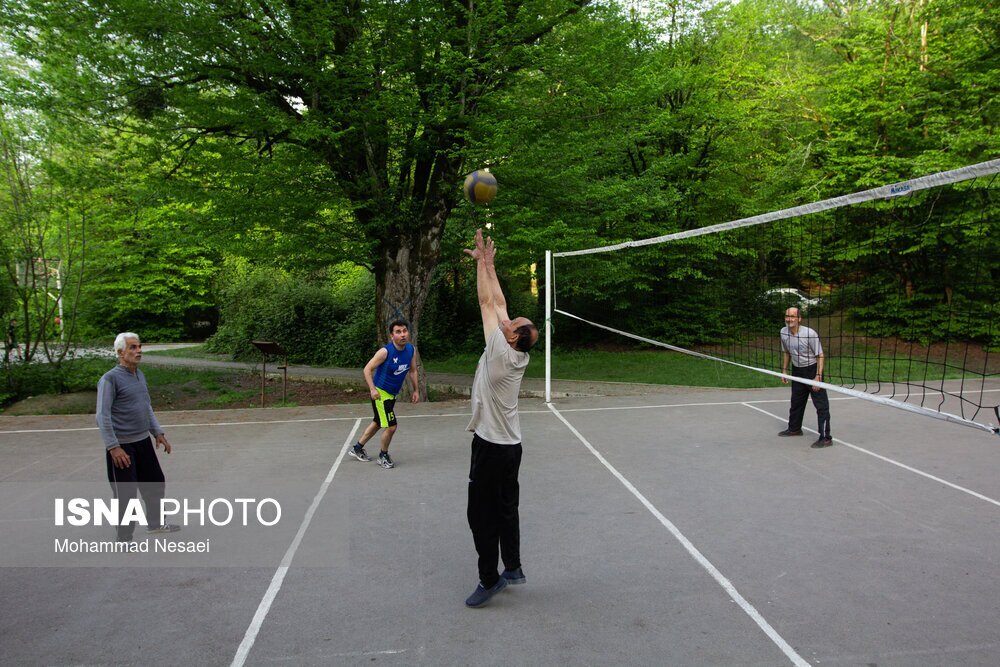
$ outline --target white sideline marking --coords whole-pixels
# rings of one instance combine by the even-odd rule
[[[609,411],[656,409],[682,407],[741,405],[771,403],[786,403],[788,398],[775,398],[746,401],[711,401],[682,403],[584,408],[565,408],[563,412]],[[163,428],[217,427],[249,425],[284,424],[319,422],[353,421],[357,417],[331,417],[329,418],[311,418],[205,423],[173,424],[162,424]],[[98,427],[79,427],[46,429],[0,430],[0,435],[89,431],[97,431]],[[397,419],[403,420],[442,417],[469,417],[471,412],[416,415],[397,415]],[[862,399],[851,396],[831,396],[829,401],[854,401]],[[521,414],[547,414],[547,410],[520,410]],[[1000,392],[1000,389],[984,389],[982,393]],[[927,392],[927,396],[940,395],[940,391]],[[893,394],[872,395],[882,397],[892,397]],[[709,388],[715,390],[724,391],[728,388]],[[757,389],[780,389],[780,387]]]
[[[225,426],[254,425],[314,422],[347,421],[357,420],[357,417],[335,417],[331,418],[311,418],[276,420],[266,420],[231,422],[203,423],[175,424],[161,424],[161,428],[179,428]],[[81,427],[50,429],[28,429],[22,430],[0,431],[0,435],[7,434],[42,433],[84,431],[97,431],[99,427]]]
[[[1000,501],[991,498],[984,495],[912,467],[903,463],[842,440],[838,438],[833,438],[834,441],[852,449],[881,460],[936,482],[1000,507]],[[747,407],[772,417],[783,423],[787,421],[787,417],[780,416],[747,403]],[[819,435],[818,432],[810,428],[803,426],[803,430]]]
[[[35,460],[8,473],[2,477],[0,477],[0,481],[5,481],[20,472],[32,466],[47,460],[55,456],[55,453],[47,455]]]
[[[328,653],[317,655],[312,655],[311,658],[327,661],[334,658],[363,658],[373,656],[393,656],[413,651],[422,652],[425,647],[420,647],[416,649],[391,649],[372,651],[361,651],[334,653]],[[279,658],[272,658],[271,661],[278,662],[299,662],[302,660],[301,656],[284,656]],[[375,658],[370,659],[375,661]]]
[[[256,637],[283,582],[285,576],[314,514],[330,485],[361,423],[359,417],[344,443],[341,451],[305,514],[299,529],[271,580],[270,584],[259,605],[232,662],[230,667],[242,667],[246,660],[255,642]]]
[[[330,418],[308,418],[273,420],[204,423],[161,424],[162,429],[171,429],[197,427],[215,427],[252,425],[285,424],[320,422],[355,421],[358,417],[332,417]],[[31,429],[0,431],[0,435],[11,434],[51,433],[86,431],[97,431],[99,427],[79,427],[44,429]],[[397,419],[413,419],[437,417],[470,417],[472,411],[460,413],[417,415],[397,415]],[[547,413],[543,409],[539,413]]]
[[[572,426],[552,404],[548,404],[549,408],[587,448],[646,508],[678,541],[688,552],[712,577],[743,610],[797,667],[807,667],[811,664],[805,660],[784,640],[752,605],[737,591],[735,587],[680,531],[674,524],[670,521],[630,482],[597,451],[577,429]]]

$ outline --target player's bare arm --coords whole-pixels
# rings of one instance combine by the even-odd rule
[[[506,312],[506,302],[497,305],[496,296],[500,291],[493,264],[495,249],[492,239],[484,240],[481,229],[477,229],[475,237],[475,249],[464,249],[465,253],[477,260],[477,293],[479,300],[484,330],[484,336],[487,340],[499,325],[499,312]]]
[[[370,391],[370,395],[373,400],[378,400],[380,396],[379,392],[374,383],[373,374],[378,367],[387,360],[388,352],[384,346],[376,352],[363,369],[363,374]]]
[[[420,398],[419,391],[419,379],[416,361],[416,353],[414,356],[414,362],[410,369],[408,378],[412,385],[412,390],[411,403],[418,403]]]

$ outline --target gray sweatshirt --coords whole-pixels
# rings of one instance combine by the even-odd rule
[[[153,412],[147,384],[140,369],[133,373],[121,364],[104,374],[98,384],[96,419],[106,448],[111,449],[122,443],[136,442],[144,439],[152,432],[155,437],[164,433]]]
[[[480,359],[475,373],[471,395],[472,418],[466,430],[473,431],[483,439],[497,445],[515,445],[521,443],[521,434],[518,409],[518,398],[522,378],[529,361],[529,354],[512,348],[504,337],[502,329],[498,326],[486,341],[486,347]]]

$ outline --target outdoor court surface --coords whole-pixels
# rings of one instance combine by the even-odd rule
[[[0,532],[3,549],[0,583],[0,665],[909,665],[999,665],[1000,661],[1000,437],[851,398],[832,397],[834,447],[811,450],[814,432],[799,438],[777,438],[787,416],[788,388],[764,390],[666,390],[646,396],[586,397],[521,401],[524,454],[521,471],[522,556],[527,585],[507,588],[482,610],[462,604],[476,584],[476,556],[465,516],[469,455],[468,402],[400,405],[392,471],[344,455],[372,414],[366,405],[270,410],[158,413],[175,451],[162,459],[170,491],[198,489],[203,496],[282,497],[282,521],[251,539],[195,525],[165,538],[196,541],[211,535],[214,560],[196,561],[117,554],[110,560],[81,559],[78,566],[47,566],[51,553],[23,563],[32,528],[53,528],[53,494],[78,482],[107,495],[104,461],[92,417],[0,417]],[[89,540],[106,539],[111,528],[88,526]],[[815,410],[809,405],[805,425],[815,427]],[[235,555],[224,546],[244,539]]]

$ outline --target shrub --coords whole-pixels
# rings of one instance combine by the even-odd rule
[[[36,395],[68,393],[96,388],[101,376],[115,364],[111,359],[85,358],[84,359],[66,360],[58,364],[33,363],[27,364],[15,364],[9,367],[4,384],[0,388],[0,405],[6,405]]]
[[[255,340],[275,341],[287,350],[289,362],[318,365],[357,365],[366,361],[375,342],[371,276],[363,271],[335,270],[332,277],[304,278],[275,269],[237,269],[230,272],[227,285],[222,290],[221,322],[218,331],[206,343],[207,351],[228,354],[236,359],[259,360],[260,353],[251,342]]]

